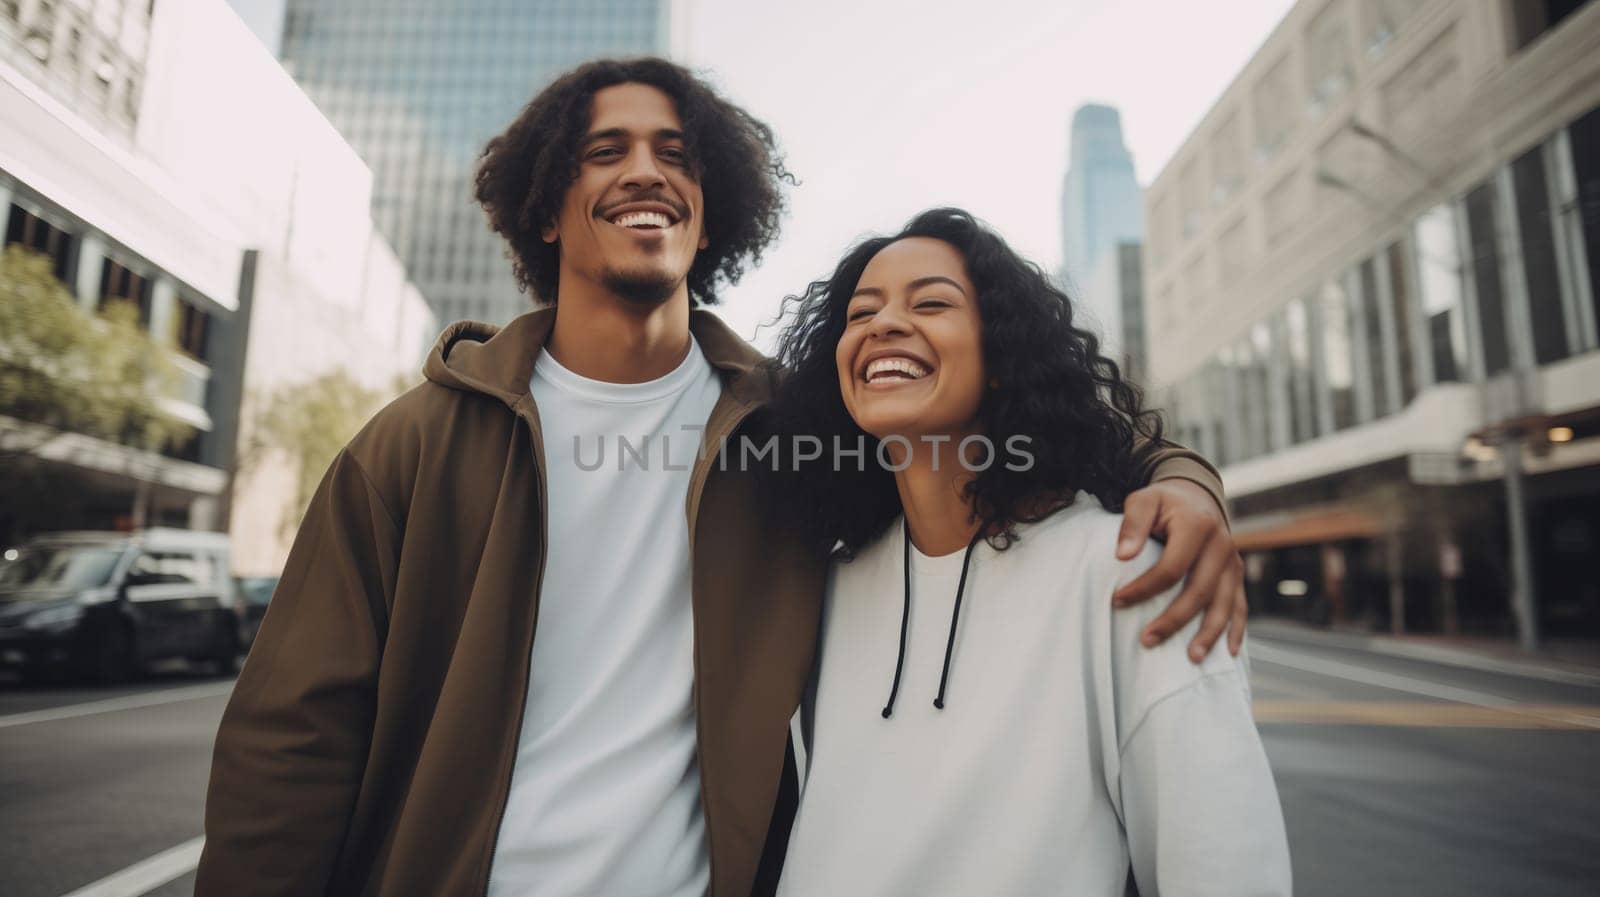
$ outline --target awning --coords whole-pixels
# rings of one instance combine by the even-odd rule
[[[1234,540],[1240,552],[1261,551],[1285,547],[1319,544],[1357,538],[1370,538],[1383,535],[1387,530],[1378,514],[1359,509],[1344,507],[1335,508],[1309,509],[1281,514],[1270,514],[1235,522],[1233,529]]]

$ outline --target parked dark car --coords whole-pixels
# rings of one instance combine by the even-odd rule
[[[42,535],[4,553],[0,562],[0,668],[20,670],[23,674],[68,673],[108,683],[137,677],[151,661],[178,657],[209,664],[224,674],[233,672],[241,649],[227,535],[171,529],[151,529],[136,533],[81,532]]]
[[[235,579],[236,593],[236,602],[235,607],[239,620],[239,628],[242,646],[246,651],[252,645],[279,579],[275,576],[239,577]]]

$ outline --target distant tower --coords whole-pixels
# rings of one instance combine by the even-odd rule
[[[1120,241],[1143,242],[1144,227],[1141,194],[1135,176],[1132,156],[1124,145],[1118,109],[1090,103],[1077,109],[1072,120],[1069,166],[1064,181],[1061,200],[1063,241],[1062,282],[1068,286],[1086,283],[1099,259]]]

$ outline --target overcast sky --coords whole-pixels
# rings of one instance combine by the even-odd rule
[[[800,177],[781,239],[760,268],[725,296],[721,313],[746,337],[775,315],[782,299],[828,271],[855,238],[897,227],[918,210],[937,205],[961,205],[995,226],[1022,252],[1052,271],[1060,260],[1059,198],[1072,111],[1087,101],[1118,106],[1140,181],[1147,185],[1292,5],[1292,0],[1234,0],[1220,5],[1181,0],[813,0],[687,0],[682,60],[710,74],[725,92],[775,128],[792,170]],[[283,0],[232,0],[259,34],[280,16]],[[770,331],[757,340],[769,346]]]

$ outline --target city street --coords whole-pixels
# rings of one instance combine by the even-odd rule
[[[1363,895],[1589,895],[1600,869],[1600,676],[1553,674],[1537,677],[1459,668],[1360,650],[1252,637],[1254,694],[1261,728],[1285,806],[1299,896],[1312,897]],[[63,897],[98,882],[94,897],[189,894],[192,889],[211,739],[225,702],[229,682],[178,671],[153,677],[140,688],[107,690],[0,685],[0,863],[8,897]]]

